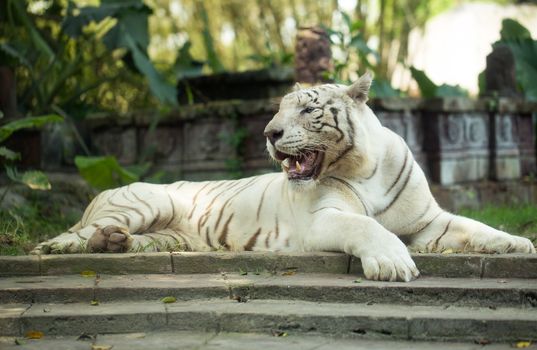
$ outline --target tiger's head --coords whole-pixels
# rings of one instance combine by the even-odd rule
[[[324,176],[344,170],[349,164],[342,160],[352,156],[354,168],[360,157],[360,149],[361,141],[366,135],[356,119],[362,113],[366,113],[365,103],[367,99],[372,80],[371,74],[367,73],[350,86],[331,84],[321,85],[306,89],[295,87],[295,91],[284,96],[280,104],[279,110],[265,128],[264,134],[267,138],[267,148],[272,158],[279,163],[291,183],[297,186],[302,187],[313,184]]]

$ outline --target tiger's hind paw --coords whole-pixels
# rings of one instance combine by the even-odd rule
[[[88,250],[93,253],[105,252],[120,253],[126,252],[131,248],[133,239],[132,237],[126,228],[117,226],[110,225],[102,228],[97,228],[96,230],[88,241]]]

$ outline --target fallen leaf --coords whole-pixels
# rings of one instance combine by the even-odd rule
[[[240,303],[246,303],[248,301],[248,297],[246,296],[244,296],[236,295],[232,297],[232,299]]]
[[[92,300],[90,303],[90,305],[94,306],[98,306],[99,305],[99,301],[97,300]]]
[[[363,281],[361,280],[363,279],[359,278],[355,280],[353,280],[353,283],[360,283]]]
[[[97,275],[95,271],[89,270],[85,270],[81,272],[80,271],[80,275],[84,277],[95,277]]]
[[[286,332],[277,330],[272,330],[272,335],[276,337],[285,337],[289,335]]]
[[[164,303],[174,303],[178,300],[174,297],[172,296],[168,296],[163,298],[160,300]]]
[[[40,339],[44,336],[43,332],[37,331],[29,331],[24,335],[29,339]]]
[[[77,339],[77,340],[82,341],[89,340],[93,340],[93,337],[85,333],[82,333]]]
[[[289,271],[285,271],[280,275],[285,276],[292,276],[296,274],[296,271],[294,270],[287,270]]]
[[[239,275],[246,275],[249,273],[245,270],[239,269]]]
[[[443,251],[442,250],[442,254],[447,254],[445,255],[449,254],[453,254],[454,253],[453,249],[449,248],[450,249],[447,249]]]
[[[516,343],[515,344],[514,348],[526,348],[530,346],[531,344],[531,342],[529,341],[520,341]]]
[[[498,279],[498,283],[507,283],[507,280],[503,279],[499,280]]]
[[[48,308],[43,308],[43,312],[46,313],[50,312],[51,310]]]
[[[109,350],[113,348],[113,345],[97,345],[95,344],[91,346],[91,350]]]

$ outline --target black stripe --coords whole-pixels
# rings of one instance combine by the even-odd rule
[[[157,231],[155,232],[151,232],[144,235],[146,236],[150,234],[153,235],[159,235],[167,237],[172,238],[176,243],[181,244],[185,242],[183,237],[181,242],[174,234]]]
[[[172,215],[170,215],[170,218],[168,222],[166,223],[165,227],[166,229],[175,218],[175,210],[176,210],[174,202],[170,194],[167,191],[168,198],[169,198],[172,211]]]
[[[395,203],[406,187],[410,179],[413,169],[414,162],[412,162],[410,168],[408,172],[405,180],[401,188],[388,205],[388,206],[374,214],[376,216],[384,213],[385,212]]]
[[[224,225],[222,232],[219,237],[218,241],[220,245],[226,248],[229,248],[229,246],[227,242],[227,236],[229,232],[229,225],[234,215],[234,213],[232,213],[227,220]]]
[[[137,196],[136,193],[132,192],[131,193],[136,199],[147,207],[150,211],[152,216],[155,216],[155,214],[152,206],[146,201]]]
[[[220,211],[219,216],[215,225],[214,231],[217,232],[218,230],[219,223],[220,223],[223,212],[228,204],[233,199],[240,193],[246,189],[250,187],[251,187],[252,183],[259,179],[257,178],[259,177],[253,177],[250,181],[237,190],[235,193],[230,196],[222,206]]]
[[[207,195],[208,195],[212,192],[226,183],[226,181],[217,181],[215,186],[210,189],[206,194]]]
[[[260,214],[264,199],[266,192],[271,183],[277,178],[275,176],[274,178],[270,180],[268,184],[266,186],[262,194],[258,207],[256,217],[257,221],[259,221]]]
[[[317,209],[316,209],[312,211],[309,212],[312,214],[313,214],[322,210],[329,209],[334,209],[340,211],[344,211],[339,208],[333,207],[322,207]]]
[[[409,150],[407,149],[405,153],[403,164],[398,174],[391,185],[386,191],[384,195],[386,195],[393,189],[400,179],[400,178],[402,175],[407,163]]]
[[[433,244],[433,248],[431,250],[428,246],[429,252],[431,252],[436,251],[438,247],[438,244],[441,238],[448,232],[449,228],[450,225],[453,220],[453,219],[454,218],[450,219],[445,228],[445,229],[441,235],[435,240]]]
[[[117,204],[112,202],[110,198],[108,198],[107,201],[110,205],[115,206],[121,208],[123,208],[134,211],[135,212],[141,217],[142,221],[142,228],[145,224],[145,217],[141,211],[137,208],[124,205]]]
[[[265,247],[267,248],[269,247],[269,243],[270,237],[273,232],[271,231],[267,233],[265,240]]]
[[[422,232],[423,231],[435,220],[444,212],[442,211],[436,215],[428,222],[425,225],[415,232],[416,233]]]
[[[349,140],[350,144],[340,153],[336,159],[329,163],[328,167],[329,167],[336,163],[340,160],[349,152],[354,148],[354,143],[355,131],[354,126],[351,119],[349,114],[348,113],[346,117],[349,128]]]
[[[433,199],[431,198],[430,198],[426,207],[422,213],[414,220],[412,221],[415,222],[419,222],[428,212],[432,204]]]
[[[364,178],[366,180],[368,180],[372,178],[375,174],[378,168],[378,161],[375,165],[375,167],[370,175]]]
[[[250,239],[244,247],[244,250],[247,251],[251,251],[253,247],[254,247],[261,232],[261,228],[259,228]]]
[[[210,237],[209,231],[209,227],[207,227],[206,230],[206,241],[209,246],[213,249],[214,249],[214,247],[211,242]]]
[[[142,231],[146,231],[152,229],[156,223],[160,220],[160,209],[155,216],[154,217],[154,218],[147,228],[142,230]]]
[[[368,210],[365,204],[360,196],[359,192],[349,183],[347,181],[337,177],[329,176],[328,178],[335,180],[343,184],[351,190],[359,200],[363,207],[366,215],[369,215]]]

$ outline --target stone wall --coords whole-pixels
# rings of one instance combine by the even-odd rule
[[[443,98],[424,100],[396,98],[369,101],[371,106],[383,124],[403,137],[409,145],[415,157],[431,180],[436,183],[446,185],[485,180],[515,180],[535,173],[535,144],[532,113],[537,110],[536,104],[514,99],[472,100],[465,98]],[[262,132],[267,123],[277,111],[278,103],[273,99],[215,102],[182,107],[177,111],[161,118],[153,130],[151,125],[155,117],[149,113],[140,113],[121,118],[109,115],[93,116],[88,122],[91,145],[98,153],[115,155],[123,165],[133,164],[143,156],[151,156],[158,168],[166,171],[170,179],[186,179],[195,180],[227,178],[233,175],[248,175],[266,172],[276,169],[268,157]]]

